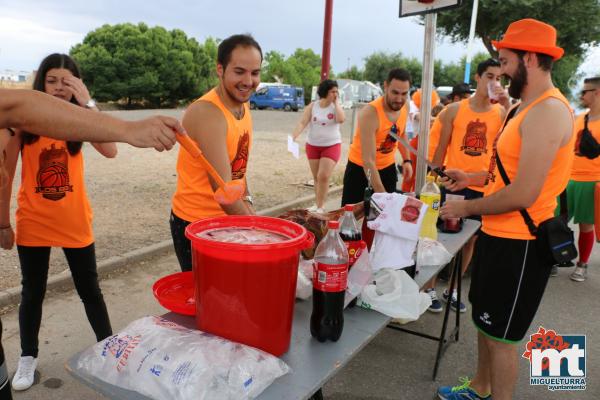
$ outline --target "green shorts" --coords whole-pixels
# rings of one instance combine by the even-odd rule
[[[567,187],[568,209],[569,219],[573,218],[574,223],[594,224],[594,192],[596,181],[587,182],[570,180]]]

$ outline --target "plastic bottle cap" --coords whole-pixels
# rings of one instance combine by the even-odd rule
[[[347,211],[353,211],[354,209],[354,205],[352,204],[347,204],[344,206],[344,210]]]
[[[330,220],[329,222],[328,220],[328,228],[331,229],[339,229],[339,222],[334,220]]]

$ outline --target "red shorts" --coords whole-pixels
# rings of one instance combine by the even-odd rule
[[[330,146],[314,146],[307,143],[305,148],[308,159],[312,159],[329,158],[337,163],[341,156],[341,142]]]

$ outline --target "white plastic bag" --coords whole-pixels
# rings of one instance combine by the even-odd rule
[[[252,399],[256,397],[278,377],[287,373],[291,370],[282,360],[263,351],[196,330],[191,330],[159,317],[148,316],[132,322],[123,331],[104,340],[85,350],[79,358],[77,368],[113,385],[138,392],[153,399],[191,400],[210,399]]]
[[[347,286],[344,303],[344,308],[346,308],[351,301],[359,295],[364,287],[373,280],[373,272],[369,260],[369,253],[366,247],[365,247],[356,261],[349,271],[347,281]]]
[[[359,298],[358,305],[364,308],[372,309],[399,320],[399,322],[404,323],[417,320],[422,313],[431,305],[431,299],[426,293],[420,293],[417,285],[404,270],[382,269],[377,272],[375,276],[375,284],[366,285]]]
[[[424,266],[439,266],[448,264],[451,260],[452,256],[446,249],[443,244],[435,240],[429,238],[421,237],[419,240],[417,250],[417,270]]]
[[[313,260],[306,260],[300,256],[296,288],[296,298],[304,300],[309,299],[312,295],[312,280]]]

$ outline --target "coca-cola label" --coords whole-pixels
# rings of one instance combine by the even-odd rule
[[[357,240],[359,241],[348,241],[344,242],[347,248],[349,257],[349,266],[351,267],[356,261],[359,257],[362,252],[362,245],[361,247],[362,240]]]
[[[340,264],[327,264],[316,262],[313,265],[313,287],[318,290],[324,292],[338,292],[345,291],[347,286],[348,263]]]

